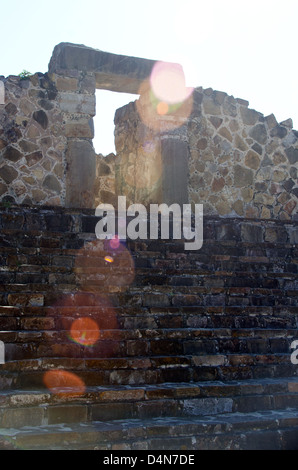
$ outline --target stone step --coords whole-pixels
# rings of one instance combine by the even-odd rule
[[[112,300],[106,297],[88,293],[68,293],[50,306],[29,306],[38,303],[43,304],[43,299],[36,293],[30,297],[20,298],[25,306],[0,306],[0,319],[2,330],[16,328],[21,320],[25,323],[27,318],[37,318],[65,319],[89,316],[100,319],[101,329],[108,329],[112,328],[131,329],[184,328],[224,328],[233,329],[249,328],[288,329],[293,330],[297,328],[297,306],[272,306],[268,307],[256,306],[204,306],[148,307],[132,306],[128,307],[114,306]]]
[[[233,296],[227,295],[229,293],[221,288],[215,288],[206,294],[198,293],[193,294],[189,293],[178,293],[165,289],[141,291],[130,289],[128,292],[125,286],[111,283],[110,287],[102,286],[99,281],[98,285],[88,284],[86,286],[89,292],[97,293],[99,296],[110,295],[111,305],[127,307],[134,306],[153,308],[156,307],[170,307],[191,306],[198,307],[225,306],[252,307],[258,306],[267,307],[275,306],[294,307],[297,305],[297,291],[286,291],[282,294],[272,292],[268,295],[253,294],[245,296],[242,292]],[[66,296],[76,292],[80,292],[80,286],[72,284],[64,284],[60,285],[60,292],[55,288],[55,284],[51,285],[43,284],[39,285],[31,284],[25,285],[20,285],[15,290],[4,287],[5,293],[1,295],[2,299],[0,301],[2,305],[15,306],[21,305],[28,306],[32,305],[51,306],[64,302]]]
[[[214,356],[174,357],[112,358],[114,357],[100,359],[96,358],[60,357],[52,357],[33,360],[28,353],[29,359],[24,358],[17,361],[9,362],[0,366],[0,390],[18,389],[23,390],[32,390],[43,386],[45,374],[49,371],[64,370],[76,376],[86,386],[106,386],[123,385],[162,384],[168,382],[192,382],[216,380],[223,381],[256,379],[269,377],[274,378],[291,376],[295,378],[298,374],[297,366],[291,364],[288,355],[257,355],[253,356],[247,355]]]
[[[1,246],[0,271],[2,278],[4,273],[36,273],[75,272],[84,274],[88,273],[87,268],[94,273],[120,270],[126,268],[131,268],[137,270],[138,277],[170,276],[175,275],[178,279],[189,278],[193,283],[196,275],[203,276],[216,276],[220,275],[234,279],[236,272],[243,276],[245,272],[249,282],[252,283],[254,273],[261,279],[270,276],[278,278],[285,275],[292,276],[298,272],[297,259],[293,258],[287,263],[284,258],[274,258],[264,263],[264,258],[242,257],[235,257],[227,261],[221,261],[219,254],[217,257],[211,256],[194,255],[177,258],[170,256],[162,258],[159,252],[148,254],[141,252],[138,257],[127,250],[119,254],[112,251],[104,251],[99,255],[92,252],[87,256],[79,250],[60,250],[50,249],[46,251],[41,249],[30,249],[29,253],[23,250],[21,256],[16,249],[6,249]],[[108,255],[112,255],[112,260],[108,263],[105,258]],[[223,258],[230,258],[226,254]],[[256,283],[251,285],[257,287]]]
[[[249,415],[242,413],[232,413],[198,417],[168,417],[145,419],[121,420],[106,423],[101,421],[95,421],[88,424],[59,424],[45,425],[23,429],[1,429],[0,449],[41,450],[160,450],[166,451],[173,450],[280,450],[297,450],[298,423],[297,418],[297,408],[291,409],[253,412]]]
[[[27,349],[33,358],[38,357],[56,357],[60,348],[61,356],[70,355],[70,357],[111,357],[142,356],[147,357],[156,356],[222,354],[290,354],[291,350],[291,344],[297,337],[297,330],[267,330],[245,329],[241,330],[221,329],[190,329],[128,330],[100,330],[100,321],[96,330],[84,326],[86,320],[82,320],[82,327],[80,320],[69,321],[68,325],[64,320],[60,323],[60,327],[70,326],[67,330],[56,330],[54,323],[51,318],[28,318],[22,323],[24,330],[10,330],[0,332],[0,340],[5,343],[6,361],[18,360],[19,350],[26,354]],[[43,330],[44,326],[48,328],[47,332]]]
[[[247,381],[226,383],[202,382],[194,384],[182,383],[168,383],[158,386],[145,386],[133,387],[129,386],[109,387],[91,387],[80,390],[63,385],[54,389],[25,392],[10,391],[1,394],[0,407],[0,418],[1,428],[21,428],[27,426],[37,426],[64,423],[87,423],[91,421],[112,421],[122,419],[142,419],[167,417],[214,416],[223,413],[251,413],[262,410],[274,410],[298,407],[298,380],[284,379]]]

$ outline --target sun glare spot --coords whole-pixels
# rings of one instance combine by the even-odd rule
[[[166,115],[168,113],[169,109],[169,108],[168,104],[162,101],[158,103],[157,108],[157,113],[160,115]]]
[[[109,243],[110,247],[114,250],[117,250],[118,249],[120,245],[120,241],[117,235],[114,235],[116,236],[112,238]]]
[[[61,397],[80,396],[85,393],[85,385],[83,381],[75,374],[67,371],[59,370],[52,370],[48,371],[44,374],[43,381],[46,387],[54,394]]]
[[[70,334],[72,340],[77,343],[86,346],[92,346],[99,340],[100,332],[97,323],[90,318],[86,317],[84,318],[80,318],[74,321],[71,327]]]
[[[185,78],[183,70],[181,66],[177,64],[169,64],[161,62],[157,62],[153,68],[150,80],[152,91],[159,100],[168,104],[174,104],[183,102],[189,97],[193,90],[192,88],[186,88],[185,83]]]

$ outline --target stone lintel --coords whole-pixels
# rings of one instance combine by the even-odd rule
[[[109,53],[81,45],[66,43],[59,43],[54,49],[52,57],[49,64],[49,73],[66,74],[68,70],[76,70],[94,73],[96,78],[96,88],[126,93],[139,94],[140,86],[144,80],[148,79],[154,66],[157,61]],[[178,64],[169,64],[174,65],[183,68]]]

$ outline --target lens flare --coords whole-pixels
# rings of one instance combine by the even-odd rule
[[[153,68],[150,79],[151,88],[155,96],[160,100],[168,104],[175,104],[184,102],[193,92],[193,88],[187,88],[185,85],[185,78],[183,70],[181,66],[177,64],[169,64],[162,62],[157,62]]]
[[[157,109],[157,113],[160,115],[166,115],[168,113],[169,109],[169,108],[168,104],[162,101],[159,104],[158,102]]]
[[[120,246],[120,241],[117,235],[114,236],[116,237],[114,237],[109,241],[109,245],[113,250],[117,250]]]
[[[60,397],[67,397],[80,396],[84,394],[86,388],[84,382],[75,374],[67,371],[59,370],[52,370],[48,371],[44,374],[43,381],[46,387],[54,394]]]
[[[158,132],[172,130],[183,125],[192,112],[193,100],[192,96],[194,88],[190,87],[186,87],[184,73],[182,67],[177,64],[170,64],[162,62],[157,62],[153,67],[150,78],[143,82],[139,90],[140,99],[136,101],[136,107],[141,119],[146,126],[151,129]]]
[[[96,322],[90,318],[86,317],[82,317],[74,321],[71,327],[70,334],[71,339],[75,342],[82,345],[87,346],[92,346],[99,340],[100,334],[99,328]]]
[[[114,261],[113,257],[112,256],[108,256],[108,255],[104,257],[105,261],[109,263],[113,263]]]

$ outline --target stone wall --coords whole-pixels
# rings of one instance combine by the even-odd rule
[[[92,119],[95,113],[95,78],[84,73],[70,71],[66,76],[55,74],[44,74],[38,73],[28,78],[23,79],[18,76],[1,77],[5,92],[5,102],[0,107],[0,199],[10,203],[57,206],[92,207],[94,198],[95,154],[92,143],[94,132]]]
[[[297,214],[298,193],[297,176],[298,150],[298,132],[292,129],[292,119],[278,123],[273,114],[266,117],[262,114],[248,107],[248,102],[211,89],[199,89],[194,90],[195,111],[188,124],[188,138],[190,153],[189,168],[190,172],[189,185],[190,201],[194,203],[203,202],[206,212],[214,214],[255,218],[277,218],[287,220]]]
[[[5,102],[0,108],[0,196],[2,201],[21,204],[39,204],[56,206],[63,205],[65,198],[65,172],[66,168],[65,161],[66,139],[63,129],[63,120],[57,99],[57,90],[46,74],[36,74],[27,79],[22,79],[16,76],[9,76],[7,79],[0,77],[5,89]]]
[[[179,116],[180,122],[172,115],[156,116],[148,128],[141,119],[140,106],[138,101],[120,109],[116,114],[116,150],[120,157],[116,186],[119,194],[125,194],[130,201],[148,204],[155,198],[155,202],[204,204],[204,213],[224,216],[289,220],[296,217],[298,205],[297,164],[298,160],[298,132],[293,130],[292,119],[278,123],[273,114],[266,117],[262,114],[250,108],[247,101],[229,96],[225,93],[208,89],[197,88],[193,91],[191,113]],[[140,187],[143,180],[146,191],[141,192]],[[186,179],[187,191],[183,192]]]

